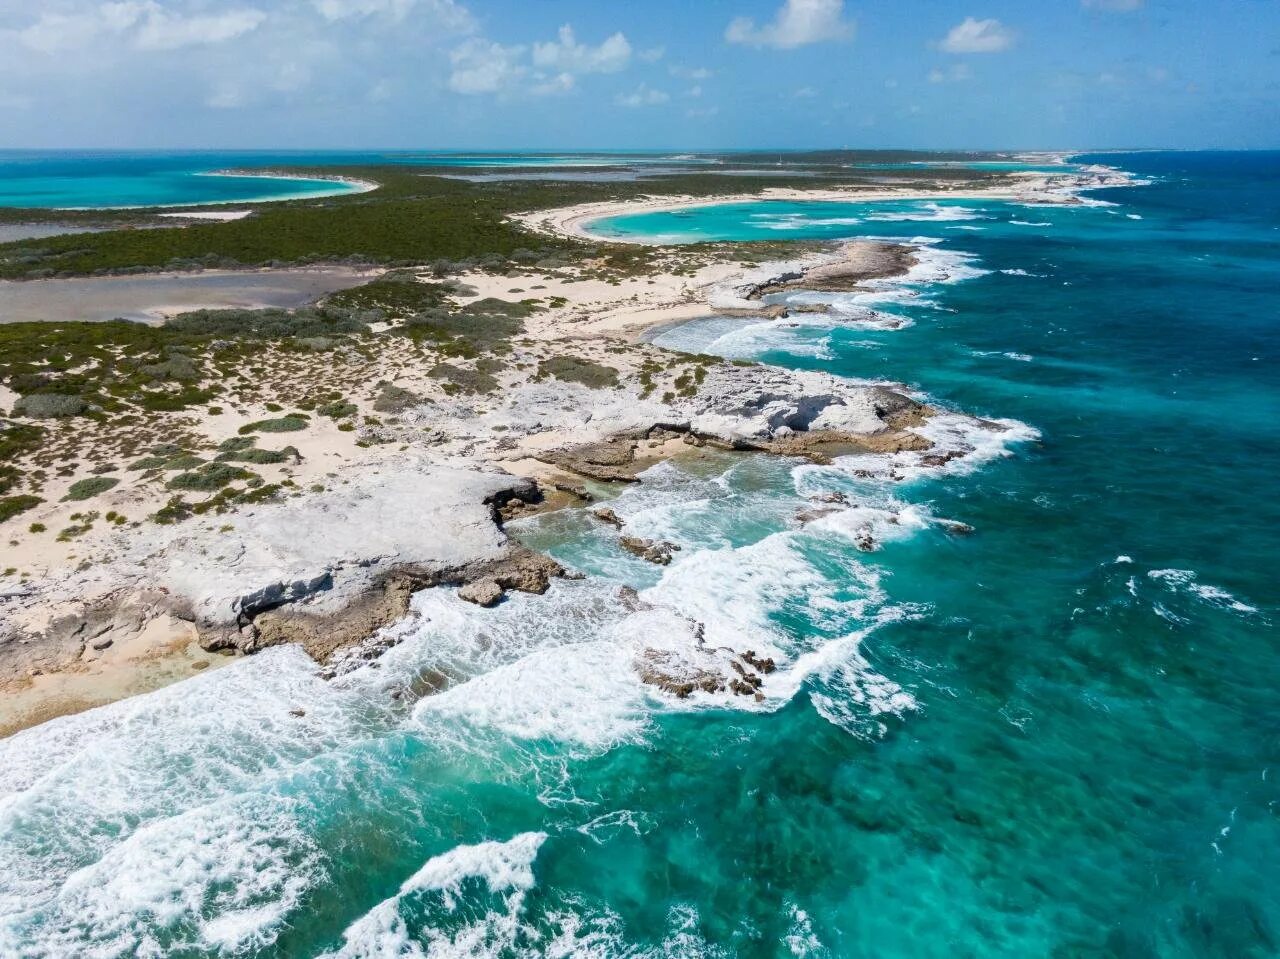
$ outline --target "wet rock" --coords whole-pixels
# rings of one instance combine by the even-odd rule
[[[502,587],[491,578],[463,585],[458,592],[459,598],[483,607],[493,607],[501,601],[504,595]]]
[[[973,526],[962,522],[944,519],[938,521],[938,525],[942,526],[945,531],[953,535],[960,535],[965,536],[973,534],[975,530]]]
[[[928,467],[940,467],[948,463],[965,455],[965,451],[957,450],[949,450],[939,453],[930,453],[921,457],[921,464]]]
[[[851,504],[848,498],[843,492],[835,491],[828,491],[810,497],[810,502],[825,504],[847,505]]]
[[[294,708],[289,710],[289,715],[293,717],[300,718],[306,715],[305,709],[301,708]]]
[[[746,663],[759,672],[767,675],[774,672],[776,668],[775,661],[771,658],[761,658],[752,650],[748,650],[741,654],[741,659]]]
[[[558,482],[551,484],[553,489],[557,491],[573,497],[583,502],[594,502],[595,496],[583,486]]]
[[[862,529],[857,532],[854,539],[854,545],[859,551],[866,552],[871,552],[877,550],[879,545],[869,529]]]
[[[623,525],[622,519],[617,515],[615,511],[607,507],[601,507],[592,511],[592,515],[599,520],[620,530]]]
[[[666,541],[654,541],[638,537],[622,536],[619,541],[623,548],[644,560],[659,565],[667,565],[672,561],[673,552],[680,550],[679,545]]]
[[[636,664],[638,674],[641,681],[681,699],[687,698],[695,692],[720,693],[726,690],[726,677],[719,671],[698,666],[673,651],[649,649],[641,652]]]

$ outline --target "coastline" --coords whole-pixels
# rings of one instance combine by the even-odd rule
[[[7,690],[0,722],[1,734],[162,685],[224,661],[219,652],[241,654],[279,643],[299,643],[315,652],[315,636],[341,636],[317,657],[321,665],[346,649],[378,648],[378,630],[404,616],[412,591],[438,583],[541,592],[562,569],[522,550],[501,531],[503,518],[583,502],[583,482],[631,482],[649,464],[703,446],[823,459],[841,450],[858,449],[886,456],[920,457],[935,444],[916,433],[930,411],[900,385],[839,380],[828,375],[719,362],[694,364],[701,385],[689,397],[647,397],[634,387],[602,391],[570,383],[519,380],[504,387],[497,406],[484,413],[446,397],[404,414],[395,434],[414,447],[431,438],[417,454],[398,453],[390,443],[363,443],[364,430],[344,434],[331,426],[295,443],[302,461],[279,469],[298,489],[320,482],[326,490],[171,527],[140,526],[90,533],[64,548],[48,534],[32,537],[13,529],[35,518],[51,530],[68,521],[69,507],[55,503],[67,480],[52,489],[54,503],[7,524],[20,546],[5,548],[7,566],[17,557],[37,576],[0,583],[7,630],[0,634],[0,688]],[[645,329],[723,309],[765,316],[758,290],[770,283],[845,263],[842,282],[908,274],[915,260],[883,244],[853,241],[827,253],[747,269],[723,263],[704,265],[691,277],[637,278],[617,286],[600,280],[559,278],[535,272],[505,277],[463,275],[468,301],[517,296],[532,285],[564,298],[564,306],[530,317],[525,326],[533,358],[566,352],[616,367],[627,377],[661,364],[679,373],[679,355],[639,341]],[[101,505],[135,517],[161,507],[167,493],[121,488],[101,496]],[[191,425],[218,438],[270,412],[250,409],[236,416],[202,417]],[[402,519],[420,508],[424,488],[447,509],[406,527]],[[416,392],[430,389],[427,376],[410,382],[388,368],[365,376],[394,379]],[[255,467],[274,481],[274,468]],[[375,511],[355,522],[361,508]]]
[[[86,207],[55,207],[43,208],[51,211],[90,212],[101,211],[158,210],[197,209],[207,207],[255,204],[311,199],[365,193],[377,190],[381,184],[372,181],[338,175],[292,175],[281,172],[220,170],[193,173],[192,176],[227,177],[282,180],[297,182],[334,182],[343,184],[343,189],[320,189],[287,196],[270,196],[164,204],[140,204]]]
[[[649,197],[629,200],[602,201],[518,214],[511,218],[533,231],[577,239],[641,245],[655,245],[651,240],[603,236],[588,230],[590,223],[619,216],[645,213],[672,212],[727,204],[769,201],[811,202],[866,202],[952,199],[999,200],[1037,204],[1075,204],[1080,202],[1077,195],[1086,190],[1133,185],[1133,179],[1121,171],[1106,167],[1091,167],[1081,171],[1058,174],[1031,173],[1007,176],[1011,182],[980,189],[923,189],[909,188],[831,189],[769,188],[753,193],[735,193],[706,196]]]
[[[404,615],[412,591],[445,582],[499,598],[508,589],[542,592],[563,569],[523,550],[502,532],[503,519],[589,501],[583,481],[632,482],[645,466],[702,446],[811,458],[820,463],[849,449],[883,458],[885,473],[947,468],[983,449],[1034,437],[1022,424],[985,421],[936,410],[902,384],[849,380],[818,373],[689,357],[646,342],[654,330],[708,315],[777,318],[786,310],[760,298],[780,291],[880,289],[883,283],[926,281],[939,270],[927,246],[850,239],[789,259],[750,266],[713,259],[624,279],[601,279],[582,271],[524,269],[501,275],[460,274],[455,303],[511,302],[534,292],[553,307],[529,315],[513,366],[540,370],[550,357],[569,353],[582,362],[613,368],[626,384],[607,390],[509,372],[498,380],[497,405],[461,402],[391,355],[361,374],[365,396],[351,395],[358,418],[377,423],[370,382],[390,382],[414,395],[436,397],[402,414],[396,427],[364,426],[345,432],[327,426],[297,442],[298,462],[266,477],[324,491],[228,513],[228,522],[192,521],[173,529],[91,533],[68,550],[18,534],[10,546],[42,567],[39,578],[0,583],[11,629],[0,637],[0,688],[27,693],[0,717],[0,731],[11,732],[51,716],[109,702],[124,690],[181,677],[165,669],[140,670],[142,661],[174,662],[221,652],[248,653],[276,643],[300,643],[314,652],[315,636],[331,632],[342,641],[324,645],[318,661],[382,649],[379,630]],[[1072,204],[1081,190],[1129,184],[1130,178],[1106,167],[1082,173],[1030,177],[987,190],[764,191],[760,194],[593,203],[514,216],[530,230],[597,240],[585,227],[605,215],[765,199],[874,200],[965,198]],[[418,475],[430,487],[437,470],[462,470],[443,485],[455,496],[480,484],[486,492],[453,500],[456,514],[421,524],[460,541],[455,522],[486,537],[486,550],[440,558],[441,536],[387,543],[380,517],[333,537],[334,519],[371,500],[381,517],[413,510],[417,495],[395,486],[394,476]],[[282,533],[267,543],[247,527],[229,554],[224,540],[231,531],[285,515],[336,544],[328,553]],[[199,417],[189,425],[215,440],[272,413],[250,406],[229,417]],[[121,488],[102,496],[100,506],[147,512],[162,506],[164,493]],[[696,386],[654,398],[652,382],[639,389],[656,370],[676,387],[697,372]],[[56,528],[69,507],[52,506],[23,517]],[[93,684],[84,677],[118,672],[116,678]],[[1005,437],[974,442],[962,438],[984,433]],[[414,466],[404,465],[405,449],[420,457]],[[225,557],[210,567],[195,556]]]

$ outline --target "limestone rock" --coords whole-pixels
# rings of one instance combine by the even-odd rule
[[[484,579],[462,586],[458,592],[459,598],[483,607],[491,607],[497,605],[505,595],[503,589],[494,579]]]

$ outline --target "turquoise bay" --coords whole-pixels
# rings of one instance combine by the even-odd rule
[[[1280,951],[1277,608],[1280,310],[1280,157],[1261,154],[1151,154],[1083,158],[1131,169],[1150,185],[1093,193],[1090,206],[1048,207],[964,199],[866,204],[749,204],[620,218],[594,226],[604,235],[670,240],[886,237],[922,245],[922,265],[908,282],[826,298],[832,312],[776,321],[711,317],[657,333],[660,344],[910,385],[939,405],[992,417],[1008,428],[977,462],[896,476],[855,461],[818,466],[778,458],[722,454],[661,465],[610,503],[640,535],[668,537],[683,548],[665,570],[627,557],[583,510],[513,523],[514,534],[590,574],[485,612],[429,589],[381,666],[322,683],[299,650],[279,648],[157,693],[41,726],[0,742],[0,768],[16,772],[0,800],[0,893],[7,896],[0,951],[27,954],[320,956],[441,955],[1264,958]],[[787,653],[790,695],[766,708],[699,708],[634,694],[618,638],[660,632],[664,608],[705,621],[709,635],[752,636]],[[410,708],[382,695],[393,678],[452,682]],[[794,519],[816,493],[837,491],[854,505],[803,527]],[[882,548],[861,553],[841,523],[872,523]],[[639,612],[618,601],[618,585],[638,589]]]

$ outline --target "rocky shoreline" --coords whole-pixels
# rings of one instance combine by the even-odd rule
[[[205,669],[222,659],[286,643],[301,645],[328,676],[375,655],[393,640],[379,632],[406,616],[414,591],[435,586],[458,587],[460,597],[483,606],[498,604],[508,590],[539,593],[573,571],[512,541],[501,528],[504,520],[538,510],[591,502],[583,483],[632,483],[647,467],[684,449],[757,451],[825,463],[846,453],[931,456],[938,467],[960,452],[928,453],[934,444],[921,431],[937,412],[896,384],[851,381],[826,374],[689,357],[613,337],[637,313],[650,324],[662,321],[640,284],[616,294],[625,307],[608,327],[577,334],[573,323],[601,315],[594,301],[572,303],[528,322],[531,339],[511,356],[515,366],[547,369],[540,343],[561,342],[576,354],[570,377],[515,376],[481,402],[455,394],[430,400],[409,389],[393,423],[359,430],[356,455],[328,475],[323,490],[236,508],[223,517],[161,526],[131,525],[99,541],[90,557],[5,587],[0,594],[0,689],[8,702],[0,718],[0,735],[147,688],[105,679],[113,671],[132,678],[150,659],[181,654],[180,668]],[[850,290],[862,282],[906,274],[917,261],[909,245],[854,241],[823,254],[734,272],[708,267],[687,291],[681,310],[760,312],[777,308],[761,298],[793,289]],[[619,535],[619,547],[655,563],[670,563],[675,546]],[[607,388],[576,380],[580,372],[609,371],[609,361],[627,376]],[[507,280],[559,292],[551,276]],[[155,673],[154,684],[181,679],[181,669]],[[652,380],[663,367],[664,388]]]

